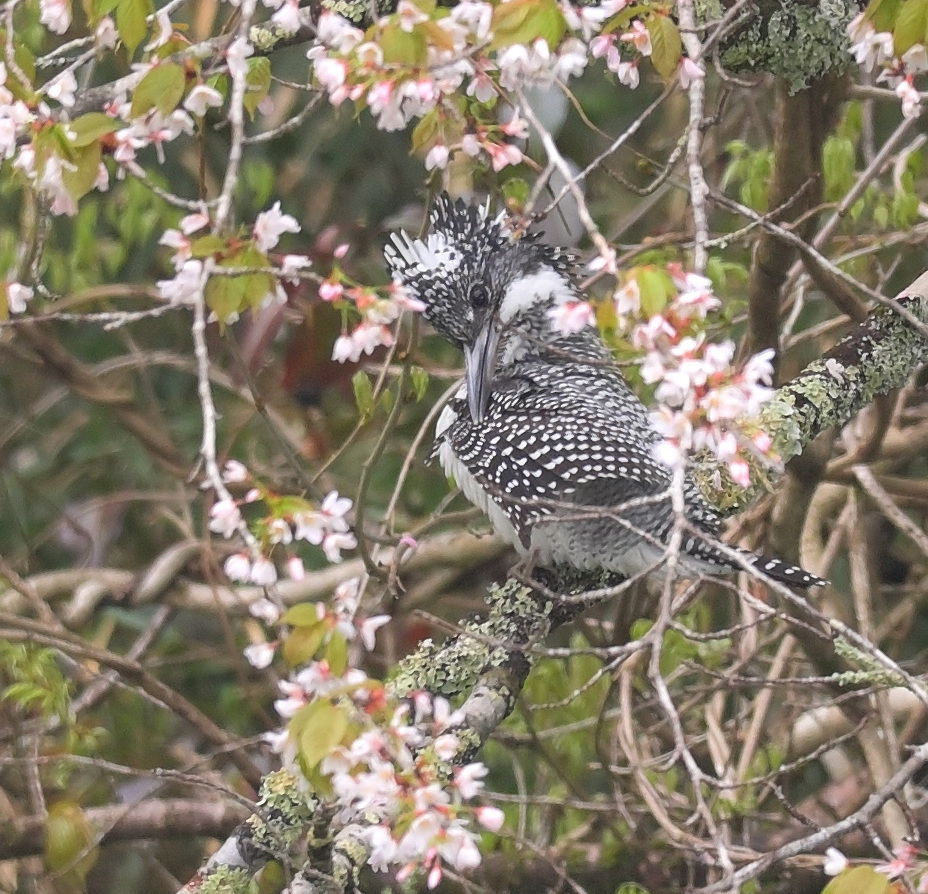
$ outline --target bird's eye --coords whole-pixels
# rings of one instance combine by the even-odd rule
[[[483,284],[478,282],[473,285],[470,291],[470,299],[472,306],[476,309],[481,309],[486,308],[489,304],[489,294],[486,288]]]

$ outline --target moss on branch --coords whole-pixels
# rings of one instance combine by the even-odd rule
[[[794,93],[826,75],[839,75],[845,73],[852,63],[846,29],[848,24],[860,11],[860,4],[853,0],[824,0],[818,3],[788,2],[781,0],[760,0],[754,14],[745,14],[721,43],[721,62],[731,72],[767,72],[782,78],[788,83],[790,92]],[[731,3],[718,0],[696,0],[698,20],[707,25],[720,20]]]

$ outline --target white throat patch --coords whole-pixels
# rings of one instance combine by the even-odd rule
[[[552,298],[555,305],[559,305],[576,298],[570,284],[562,274],[550,268],[546,268],[516,280],[508,288],[502,299],[499,310],[499,318],[504,325],[520,313],[528,310],[538,303],[546,303]]]

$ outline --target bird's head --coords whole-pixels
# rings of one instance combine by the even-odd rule
[[[441,335],[464,350],[468,403],[473,421],[480,421],[488,406],[501,329],[521,316],[540,310],[542,315],[551,305],[576,297],[570,277],[574,258],[567,252],[537,242],[535,235],[514,235],[503,213],[491,218],[488,205],[471,204],[443,193],[438,197],[429,218],[429,231],[425,239],[413,239],[403,232],[394,233],[384,252],[392,277],[425,305],[423,316]]]

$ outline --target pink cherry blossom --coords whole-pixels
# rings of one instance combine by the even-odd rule
[[[253,230],[256,245],[260,251],[266,252],[276,246],[282,234],[286,232],[295,233],[300,232],[300,225],[292,215],[282,213],[279,200],[267,211],[261,212],[257,217]]]
[[[275,583],[278,578],[276,568],[273,562],[264,557],[259,557],[252,565],[250,576],[251,583],[261,586],[269,586]]]
[[[595,314],[591,305],[586,301],[577,300],[565,302],[547,311],[547,315],[554,329],[563,334],[567,335],[581,331],[590,326],[596,326]]]
[[[230,499],[223,499],[215,502],[210,509],[210,530],[227,538],[231,537],[238,529],[242,521],[241,513],[236,502]]]
[[[6,293],[8,310],[10,314],[24,313],[27,307],[27,303],[33,298],[34,290],[30,287],[17,282],[10,282],[6,284]]]
[[[243,651],[244,656],[250,665],[257,669],[263,669],[268,667],[272,662],[275,654],[276,648],[274,644],[266,643],[259,643],[246,646]]]
[[[223,566],[224,573],[231,580],[239,582],[246,582],[250,579],[251,571],[251,561],[247,554],[241,553],[235,553],[227,558]]]

